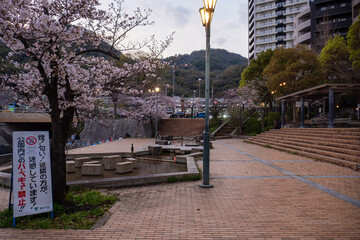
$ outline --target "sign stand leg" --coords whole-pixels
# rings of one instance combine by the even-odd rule
[[[51,218],[54,219],[54,211],[52,211],[51,214]]]
[[[10,189],[9,202],[9,206],[8,207],[10,211],[11,205],[11,199],[13,188],[13,168],[12,166],[11,178]]]
[[[14,217],[13,218],[13,227],[14,229],[16,225],[16,221]]]

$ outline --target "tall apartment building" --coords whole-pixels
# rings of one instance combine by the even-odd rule
[[[249,48],[248,58],[251,59],[257,56],[261,52],[268,49],[274,49],[277,47],[283,46],[287,48],[294,45],[293,41],[294,19],[297,14],[308,7],[308,0],[249,0],[248,3]]]
[[[354,18],[356,18],[356,2],[360,2],[360,0],[311,0],[309,7],[305,9],[296,16],[294,20],[294,45],[299,44],[306,44],[311,45],[312,48],[318,52],[320,52],[323,47],[330,36],[339,35],[345,37],[347,34],[349,26],[352,24]]]
[[[352,0],[353,10],[353,22],[354,22],[359,18],[360,12],[360,0]]]

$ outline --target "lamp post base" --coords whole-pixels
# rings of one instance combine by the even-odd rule
[[[211,184],[206,185],[202,184],[200,184],[199,187],[204,188],[213,188],[213,185]]]

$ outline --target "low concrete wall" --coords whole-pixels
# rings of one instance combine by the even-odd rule
[[[9,154],[4,154],[0,155],[0,166],[1,166],[12,161],[12,155],[14,154],[10,153],[7,153]]]
[[[151,184],[163,183],[167,182],[170,177],[174,177],[193,176],[198,176],[199,172],[196,165],[195,161],[193,157],[187,157],[187,172],[175,172],[171,173],[155,174],[143,176],[134,176],[114,178],[100,179],[88,180],[67,182],[67,184],[70,188],[79,187],[104,188],[115,187],[122,187],[137,186]]]
[[[193,137],[202,134],[204,130],[205,124],[205,119],[188,119],[184,118],[186,119],[164,119],[160,120],[159,127],[160,136],[161,135],[171,135],[175,137]]]
[[[81,132],[80,137],[82,140],[86,139],[90,139],[94,141],[110,140],[111,138],[116,139],[120,137],[124,137],[127,134],[133,137],[151,137],[153,132],[153,128],[152,128],[150,123],[145,123],[137,120],[131,119],[120,119],[116,120],[108,120],[101,124],[97,122],[90,120],[86,120],[84,130]]]

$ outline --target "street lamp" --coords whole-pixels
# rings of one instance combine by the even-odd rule
[[[157,94],[160,90],[160,88],[159,87],[155,87],[155,89],[148,89],[149,93],[151,93],[149,92],[155,93],[156,97],[155,99],[156,111],[155,129],[155,140],[157,140],[158,132],[158,94]]]
[[[205,68],[205,119],[204,142],[203,166],[203,182],[199,187],[206,188],[210,188],[214,186],[209,183],[209,179],[210,145],[209,122],[209,93],[210,71],[210,26],[217,0],[203,0],[205,6],[199,10],[203,26],[205,27],[206,35],[206,52],[205,61],[206,59]]]
[[[201,79],[202,80],[201,78],[198,79],[199,83],[199,100],[197,104],[197,114],[199,112],[200,98],[201,95],[200,94],[201,91],[200,90]]]

